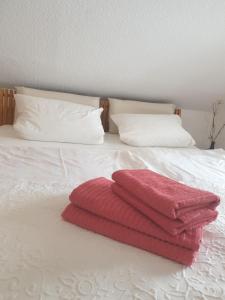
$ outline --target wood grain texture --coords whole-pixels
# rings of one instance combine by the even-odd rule
[[[102,107],[103,109],[103,111],[101,115],[102,124],[105,132],[108,132],[109,130],[109,102],[108,98],[102,97],[101,99],[100,97],[99,107]]]
[[[174,113],[177,115],[179,115],[181,118],[181,109],[180,108],[176,108]]]
[[[0,89],[0,125],[13,124],[14,119],[15,103],[14,95],[15,91],[11,89]]]

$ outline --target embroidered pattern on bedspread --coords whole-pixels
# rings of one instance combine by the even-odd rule
[[[128,299],[160,299],[187,299],[201,297],[198,299],[210,299],[209,297],[221,299],[225,296],[225,263],[224,256],[225,238],[225,220],[221,218],[214,224],[208,226],[205,234],[203,246],[201,247],[198,261],[190,268],[185,268],[175,264],[168,273],[162,272],[164,278],[156,280],[151,274],[155,270],[149,270],[149,274],[144,274],[130,262],[127,268],[110,266],[108,271],[91,270],[87,271],[76,271],[76,264],[71,271],[70,259],[66,262],[64,258],[55,256],[51,252],[55,250],[43,246],[44,239],[37,244],[24,240],[21,236],[32,236],[32,232],[38,233],[39,229],[32,218],[40,216],[41,221],[48,220],[48,214],[54,214],[54,209],[59,209],[62,196],[71,189],[71,185],[59,185],[54,184],[45,186],[27,182],[19,183],[11,183],[11,190],[9,196],[1,198],[1,206],[4,210],[1,220],[11,212],[10,218],[16,222],[6,226],[1,222],[0,235],[1,242],[0,249],[0,291],[4,291],[0,298],[7,296],[11,299],[58,299]],[[61,219],[51,219],[60,227]],[[50,197],[54,203],[48,204],[44,201]],[[45,221],[41,226],[53,226],[51,221],[48,225]],[[95,239],[95,235],[87,233],[89,237]],[[162,260],[160,264],[168,264],[167,260]],[[25,216],[24,223],[20,216]],[[87,264],[84,269],[89,269]],[[83,233],[79,230],[79,235]],[[13,234],[13,238],[9,234]]]
[[[204,237],[197,262],[190,269],[162,258],[116,242],[73,226],[61,220],[60,214],[68,200],[67,196],[74,186],[74,180],[64,180],[60,182],[52,180],[46,183],[21,178],[8,180],[2,177],[0,181],[1,196],[0,203],[0,300],[6,299],[33,300],[118,300],[185,299],[225,299],[225,216],[221,213],[218,220],[205,228]],[[223,189],[215,184],[211,185],[207,182],[193,177],[193,181],[188,177],[188,182],[194,186],[209,189],[222,197],[219,211],[225,211],[225,194],[220,193]],[[134,157],[130,157],[131,161],[134,161]]]

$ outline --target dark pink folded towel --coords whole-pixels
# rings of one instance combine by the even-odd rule
[[[215,220],[218,214],[216,210],[204,208],[193,211],[191,218],[186,217],[186,219],[182,218],[182,220],[178,219],[172,219],[160,213],[156,210],[152,208],[120,186],[118,183],[112,183],[112,191],[122,199],[137,209],[165,231],[172,235],[177,235],[185,231],[190,231],[204,226]]]
[[[71,203],[66,208],[62,214],[63,219],[71,223],[79,226],[86,229],[100,234],[108,237],[115,240],[153,253],[164,257],[185,265],[190,266],[195,259],[197,252],[193,251],[180,247],[174,245],[160,240],[128,228],[119,224],[100,217],[76,206]]]
[[[113,180],[121,186],[125,190],[141,201],[149,207],[159,212],[159,213],[172,219],[176,219],[182,221],[183,223],[188,222],[190,223],[192,219],[196,219],[196,212],[199,220],[203,219],[203,225],[206,222],[204,214],[209,212],[209,209],[214,210],[220,201],[218,196],[210,192],[197,189],[188,186],[149,170],[122,170],[114,172],[112,176]],[[210,218],[209,222],[211,222]]]
[[[184,264],[191,264],[199,247],[202,236],[202,229],[193,230],[187,233],[185,232],[176,236],[171,236],[133,207],[128,204],[113,193],[111,187],[113,182],[102,177],[87,182],[74,189],[70,196],[70,200],[74,206],[73,213],[70,214],[70,205],[63,213],[63,218],[68,221],[83,227],[110,237],[119,241],[130,244],[135,246],[166,257]],[[74,214],[78,215],[86,215],[87,220],[82,220],[82,218],[72,219],[69,217]],[[107,223],[106,227],[101,228],[101,223]],[[94,224],[94,227],[90,226],[87,224]],[[126,237],[129,231],[129,238]]]

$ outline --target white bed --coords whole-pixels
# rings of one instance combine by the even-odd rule
[[[0,208],[0,299],[35,300],[104,300],[197,299],[225,299],[225,218],[224,214],[225,186],[225,150],[206,151],[195,149],[136,148],[122,144],[117,135],[106,134],[105,144],[97,146],[86,146],[66,144],[23,141],[17,138],[11,126],[1,126],[0,131],[0,189],[1,193]],[[197,261],[190,269],[163,258],[92,233],[62,221],[60,214],[68,202],[68,195],[73,188],[88,179],[98,176],[105,176],[109,178],[112,172],[121,168],[149,168],[182,182],[218,193],[222,198],[218,220],[205,228],[203,241]]]

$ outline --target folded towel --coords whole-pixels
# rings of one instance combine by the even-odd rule
[[[151,236],[161,240],[169,242],[175,245],[193,250],[198,250],[199,248],[202,236],[202,229],[194,230],[187,233],[185,232],[177,236],[172,236],[166,232],[133,207],[114,194],[111,188],[113,183],[112,181],[102,177],[85,182],[75,189],[74,189],[70,196],[70,201],[77,206],[99,216],[120,224],[129,228]]]
[[[177,219],[172,219],[160,213],[146,204],[123,188],[117,183],[113,183],[111,187],[113,192],[129,204],[136,208],[165,231],[172,235],[177,235],[185,231],[188,231],[205,226],[216,219],[217,215],[218,214],[216,210],[204,208],[197,210],[193,211],[191,218],[186,217],[181,220]]]
[[[177,236],[172,236],[167,233],[141,213],[114,194],[111,188],[113,182],[104,178],[97,178],[86,182],[75,189],[73,191],[70,196],[70,201],[75,205],[95,215],[103,218],[135,231],[164,242],[170,243],[185,249],[198,251],[202,236],[202,229],[193,230],[187,233],[185,232]]]
[[[81,227],[92,231],[111,238],[115,240],[156,254],[188,266],[192,264],[195,259],[196,255],[195,251],[176,246],[172,244],[168,243],[144,234],[103,218],[82,209],[71,203],[66,208],[62,214],[62,217],[67,221],[77,225]]]
[[[154,209],[164,215],[172,219],[178,219],[184,222],[196,218],[196,210],[205,209],[215,209],[220,200],[218,196],[210,192],[200,190],[180,183],[149,170],[144,169],[142,170],[122,170],[114,172],[112,176],[113,180],[123,188],[148,206]],[[203,217],[202,212],[199,218]]]

